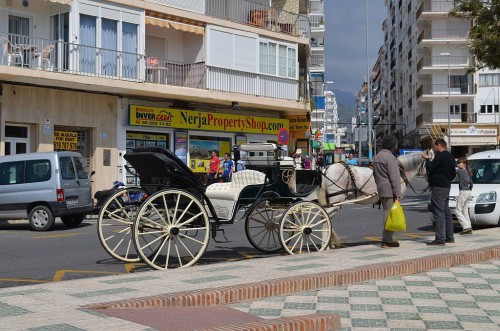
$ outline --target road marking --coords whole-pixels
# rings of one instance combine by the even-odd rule
[[[86,233],[67,233],[69,234],[64,234],[48,235],[34,236],[31,238],[38,238],[36,239],[43,238],[50,238],[65,237],[81,235],[88,234]]]
[[[47,283],[51,281],[49,280],[41,280],[31,279],[13,278],[0,278],[0,282],[16,282],[35,283]]]
[[[372,241],[376,241],[381,242],[382,240],[382,238],[380,237],[364,237],[364,239]]]
[[[60,270],[55,273],[55,274],[52,280],[54,282],[62,281],[63,277],[68,273],[74,273],[93,274],[110,274],[108,275],[124,274],[121,272],[110,272],[102,271],[82,270]]]
[[[252,253],[243,252],[239,252],[237,253],[241,255],[246,259],[253,259],[255,258],[254,255],[250,254]]]
[[[135,272],[136,266],[145,267],[146,265],[145,263],[137,262],[128,262],[124,264],[125,268],[127,273],[130,273]]]
[[[423,238],[427,237],[426,235],[411,233],[401,233],[401,235],[410,237],[419,238]]]

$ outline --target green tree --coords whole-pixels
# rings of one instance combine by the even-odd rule
[[[472,19],[473,24],[470,30],[469,36],[471,40],[470,47],[477,60],[472,69],[476,70],[487,67],[494,69],[500,68],[500,0],[454,0],[455,4],[455,8],[450,11],[450,16],[468,19]]]

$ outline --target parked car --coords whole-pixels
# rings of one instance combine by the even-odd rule
[[[0,157],[0,220],[28,219],[32,230],[37,231],[46,231],[52,229],[56,217],[60,217],[63,223],[70,227],[77,227],[93,209],[93,203],[91,196],[89,175],[86,168],[84,159],[78,152],[59,152],[31,153]]]
[[[495,226],[500,225],[500,150],[493,150],[476,153],[468,157],[469,163],[469,167],[472,173],[473,187],[469,207],[469,213],[472,226]],[[452,183],[450,193],[450,200],[449,207],[454,211],[458,197],[459,192],[457,178]],[[454,222],[459,223],[454,213],[453,213]],[[431,211],[430,204],[429,205],[429,211]]]

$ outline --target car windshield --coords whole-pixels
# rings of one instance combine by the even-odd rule
[[[472,173],[472,177],[473,183],[482,184],[500,184],[500,159],[479,159],[477,160],[469,160],[469,167]]]

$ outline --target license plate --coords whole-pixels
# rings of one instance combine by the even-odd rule
[[[78,205],[78,199],[76,198],[72,199],[66,199],[66,205],[69,206],[74,206]]]

